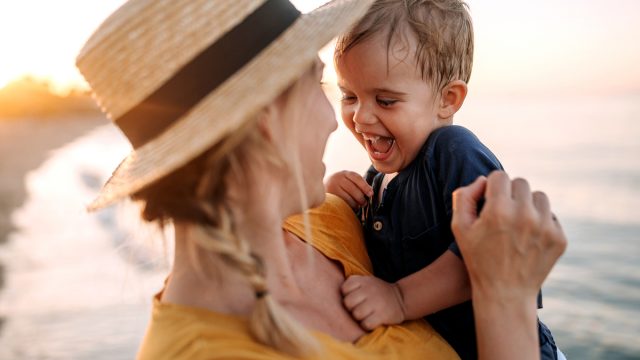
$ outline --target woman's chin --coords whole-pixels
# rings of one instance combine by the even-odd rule
[[[307,207],[308,208],[304,208],[303,203],[299,196],[295,196],[299,194],[297,189],[292,192],[292,196],[288,198],[289,204],[289,211],[285,211],[285,215],[288,216],[292,215],[299,214],[309,209],[320,206],[325,201],[326,197],[324,186],[321,182],[320,184],[312,189],[307,189],[306,193]]]
[[[324,202],[326,198],[326,194],[323,187],[321,191],[320,191],[315,195],[313,199],[310,196],[309,201],[309,206],[310,208],[314,208],[319,206]]]

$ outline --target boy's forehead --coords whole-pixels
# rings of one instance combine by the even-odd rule
[[[389,53],[399,55],[403,55],[415,57],[419,43],[415,33],[406,25],[399,25],[393,30],[389,28],[379,32],[379,38],[384,41]]]
[[[415,49],[417,45],[417,41],[409,36],[395,36],[389,40],[382,31],[361,41],[345,52],[336,61],[339,82],[344,77],[350,77],[356,73],[369,78],[391,78],[401,76],[420,77],[420,70],[415,53]]]

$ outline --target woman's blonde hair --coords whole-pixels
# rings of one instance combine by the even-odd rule
[[[376,34],[382,33],[386,39],[387,53],[391,50],[394,42],[402,39],[409,30],[416,38],[418,45],[414,54],[417,67],[420,69],[422,78],[429,83],[437,91],[441,91],[450,81],[457,80],[469,82],[473,62],[474,40],[472,21],[466,3],[460,0],[377,0],[362,19],[349,31],[338,38],[333,61],[338,62],[343,55],[355,46]]]
[[[319,349],[317,342],[307,329],[289,315],[270,294],[266,284],[265,267],[260,257],[252,252],[249,242],[238,235],[235,218],[229,203],[228,185],[232,180],[240,189],[248,186],[249,179],[260,179],[260,174],[254,174],[257,162],[286,171],[299,178],[299,165],[287,166],[292,162],[283,160],[282,153],[266,140],[257,124],[259,116],[253,115],[253,121],[247,121],[244,126],[231,134],[200,156],[164,178],[133,195],[133,200],[139,200],[143,203],[142,216],[145,220],[158,222],[161,226],[170,221],[186,222],[201,227],[209,236],[205,238],[199,237],[195,245],[208,252],[218,254],[225,263],[236,269],[245,277],[255,293],[256,299],[250,320],[250,331],[257,341],[294,356],[304,356]],[[288,99],[301,81],[300,79],[281,95],[289,104],[300,99]],[[202,258],[191,256],[198,268],[203,269],[200,265]],[[304,195],[300,199],[305,210],[306,200]],[[298,187],[305,186],[298,180]],[[304,188],[299,193],[304,194]]]

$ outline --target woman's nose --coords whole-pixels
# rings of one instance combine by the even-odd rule
[[[338,122],[335,116],[335,113],[332,113],[330,117],[331,124],[330,128],[331,132],[332,133],[337,130],[338,126]]]

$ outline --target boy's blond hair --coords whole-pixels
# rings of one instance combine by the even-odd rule
[[[474,42],[472,23],[467,4],[460,0],[377,0],[361,21],[354,26],[350,31],[338,38],[334,58],[335,63],[351,48],[376,34],[381,33],[386,36],[387,53],[391,48],[394,37],[406,35],[405,31],[410,30],[416,38],[418,45],[415,51],[416,64],[420,70],[422,78],[429,83],[436,91],[440,91],[450,82],[454,80],[461,80],[468,83],[472,67]]]

